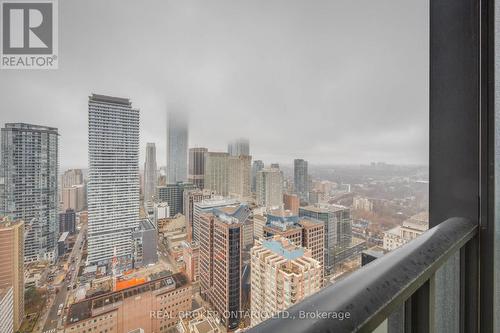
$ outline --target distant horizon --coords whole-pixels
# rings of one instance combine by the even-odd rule
[[[308,160],[308,168],[331,167],[357,167],[370,166],[371,162],[367,163],[351,164],[326,164],[310,163]],[[412,168],[427,168],[430,166],[427,164],[398,164],[383,162],[379,163],[384,163],[388,166],[405,167]],[[60,168],[59,173],[63,173],[65,171],[73,169],[87,170],[89,166],[83,167],[74,166],[68,167]],[[287,163],[273,162],[269,162],[263,161],[266,167],[273,163],[279,163],[280,167],[293,168],[293,164]],[[143,164],[145,163],[139,163],[139,171],[144,171]],[[166,165],[159,165],[157,169],[158,171],[162,168],[166,168]],[[254,160],[252,157],[252,164]]]

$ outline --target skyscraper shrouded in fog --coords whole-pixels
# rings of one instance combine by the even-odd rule
[[[139,224],[139,196],[140,191],[139,168],[139,110],[132,107],[130,99],[93,94],[89,99],[89,169],[88,192],[88,263],[106,262],[113,258],[116,250],[116,258],[131,259],[131,250],[132,232]]]
[[[58,134],[57,128],[21,123],[7,123],[1,130],[1,157],[0,178],[3,178],[3,182],[0,186],[0,215],[5,215],[17,220],[25,221],[26,233],[24,245],[24,256],[26,263],[41,260],[53,260],[56,255],[56,245],[58,233]]]
[[[157,177],[156,149],[155,144],[153,143],[146,143],[146,151],[144,169],[144,202],[151,202],[155,194],[156,189]]]
[[[294,159],[294,180],[295,192],[303,199],[307,199],[308,193],[309,184],[308,169],[308,162],[302,159]]]
[[[189,171],[188,176],[188,181],[196,186],[200,189],[204,189],[205,162],[205,154],[209,150],[206,148],[197,147],[195,148],[189,148],[189,160],[188,167]]]
[[[228,152],[230,156],[238,156],[243,155],[247,156],[250,155],[249,140],[245,138],[238,138],[228,143]]]
[[[176,107],[170,107],[167,113],[167,183],[172,184],[179,182],[183,182],[187,181],[187,169],[188,147],[188,117],[185,111]]]

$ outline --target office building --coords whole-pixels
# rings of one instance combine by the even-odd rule
[[[247,249],[251,248],[254,244],[254,228],[253,219],[250,217],[246,219],[246,220],[243,224],[242,228],[243,232],[243,245],[242,243],[243,248],[247,250]]]
[[[256,191],[256,179],[257,173],[263,169],[264,169],[264,165],[263,161],[259,160],[255,160],[252,164],[251,179],[251,189],[252,193],[255,193]]]
[[[71,235],[75,233],[76,229],[76,214],[74,210],[72,209],[68,209],[64,212],[59,213],[59,233],[67,232]]]
[[[131,250],[132,232],[138,227],[139,221],[140,188],[139,177],[139,109],[133,108],[130,99],[92,94],[89,98],[89,146],[88,213],[88,263],[108,262],[115,256],[129,261],[131,257]]]
[[[350,208],[341,205],[325,204],[318,204],[299,208],[299,217],[307,217],[319,220],[324,222],[324,236],[325,258],[324,262],[325,270],[325,274],[332,274],[335,266],[335,259],[336,253],[352,246],[352,221]]]
[[[56,245],[58,234],[58,210],[59,206],[58,193],[58,132],[56,128],[20,123],[7,123],[1,130],[1,154],[0,177],[4,179],[0,186],[0,216],[9,216],[14,220],[24,220],[27,227],[24,252],[26,262],[42,260],[54,260],[56,253]]]
[[[309,189],[308,163],[308,162],[302,159],[294,159],[294,181],[295,191],[299,196],[302,200],[307,200],[307,197]]]
[[[313,259],[310,251],[302,247],[296,245],[288,239],[276,236],[268,240],[257,240],[255,245],[251,250],[251,326],[255,325],[275,314],[288,308],[320,290],[322,283],[322,266],[317,260]]]
[[[170,107],[167,116],[167,171],[166,178],[167,184],[174,184],[178,182],[187,182],[188,138],[188,120],[187,113],[183,110]]]
[[[156,197],[159,202],[165,202],[168,204],[170,212],[170,216],[174,216],[178,214],[184,214],[184,193],[191,190],[198,189],[193,183],[179,182],[175,184],[168,184],[164,186],[157,186],[156,191]]]
[[[298,215],[299,211],[300,204],[300,200],[298,196],[294,194],[290,194],[285,193],[283,196],[284,209],[286,210],[290,210],[293,214]]]
[[[247,156],[250,155],[249,140],[245,138],[239,138],[229,142],[228,147],[228,154],[231,156],[239,156],[243,155]]]
[[[154,198],[157,182],[157,172],[156,151],[156,147],[154,143],[146,143],[146,151],[144,167],[144,185],[143,190],[144,198],[144,202],[152,202]]]
[[[158,221],[165,219],[170,217],[170,209],[167,202],[160,202],[158,203],[154,203],[153,224],[156,229],[158,229]]]
[[[263,215],[257,214],[254,213],[252,216],[253,224],[254,238],[257,239],[264,238],[264,228],[267,222],[267,218]]]
[[[227,215],[223,211],[215,212],[201,215],[200,222],[200,280],[201,294],[203,299],[210,303],[224,325],[229,329],[233,329],[237,328],[240,320],[241,302],[241,281],[242,267],[241,252],[243,240],[242,224],[237,218]]]
[[[205,155],[208,151],[208,148],[189,148],[188,171],[188,182],[192,183],[200,189],[204,189],[205,162]]]
[[[62,199],[63,203],[62,208],[63,211],[70,209],[74,210],[78,212],[84,210],[86,203],[86,189],[84,184],[80,184],[76,185],[72,185],[68,187],[64,187],[62,190]]]
[[[185,275],[178,273],[156,279],[120,290],[103,294],[74,303],[70,306],[65,325],[65,333],[112,332],[135,332],[140,328],[145,332],[155,332],[164,333],[174,331],[179,319],[179,314],[189,312],[192,307],[192,294],[191,285]]]
[[[207,152],[205,155],[205,178],[204,188],[214,191],[218,194],[224,196],[230,196],[242,199],[250,198],[251,194],[251,156],[245,155],[232,156],[227,153],[215,152]]]
[[[84,182],[83,174],[81,169],[68,169],[70,170],[66,170],[62,176],[61,186],[62,188],[66,188],[71,187],[75,185],[82,185]]]
[[[269,208],[276,208],[283,207],[283,179],[282,174],[280,170],[275,168],[265,168],[258,172],[257,171],[256,182],[256,200],[259,205]]]
[[[229,196],[238,198],[241,200],[249,199],[251,196],[251,156],[245,155],[240,155],[236,156],[228,156],[228,192]]]
[[[309,195],[308,198],[309,204],[313,205],[316,204],[325,203],[326,199],[326,194],[323,192],[317,189],[312,189],[314,190],[309,191]]]
[[[224,196],[228,195],[229,176],[228,178],[229,158],[229,154],[220,152],[207,152],[205,155],[205,180],[204,188],[209,189],[214,191],[218,194]]]
[[[132,251],[133,263],[134,268],[144,267],[145,266],[156,263],[158,262],[157,247],[157,231],[154,226],[152,222],[147,219],[144,219],[140,221],[139,225],[132,235],[132,245],[133,247]]]
[[[185,271],[187,276],[191,282],[195,282],[199,280],[199,252],[200,248],[198,242],[182,242],[183,254],[183,259],[185,266]]]
[[[13,321],[12,325],[15,331],[18,330],[24,317],[24,252],[23,248],[24,236],[24,230],[25,226],[23,222],[19,220],[15,221],[5,217],[0,222],[0,290],[8,290],[12,287],[12,303]]]
[[[201,189],[196,189],[192,190],[184,191],[183,197],[183,206],[184,210],[183,213],[186,219],[187,229],[187,241],[190,242],[193,240],[193,231],[194,209],[194,204],[201,201],[205,200],[210,199],[215,196],[215,192],[207,189],[199,190]]]
[[[62,257],[63,256],[65,255],[68,250],[68,240],[69,232],[63,232],[60,236],[58,240],[57,246],[58,252],[58,256]]]
[[[219,196],[215,196],[210,199],[206,199],[202,201],[194,203],[193,208],[193,240],[200,242],[200,222],[202,214],[223,211],[228,215],[237,218],[242,223],[244,223],[251,213],[250,209],[246,204],[242,204],[239,200],[232,198],[226,198]]]

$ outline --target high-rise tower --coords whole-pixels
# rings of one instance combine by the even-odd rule
[[[132,232],[139,224],[139,194],[140,190],[139,173],[139,110],[132,107],[130,99],[92,94],[89,98],[89,169],[88,192],[88,263],[109,262],[114,256],[114,249],[118,259],[131,259],[131,252]]]
[[[146,152],[144,168],[144,202],[151,202],[155,194],[156,189],[157,177],[156,149],[155,144],[153,143],[146,143]]]
[[[187,114],[178,109],[169,109],[167,116],[167,183],[172,184],[179,182],[183,182],[187,181],[187,169],[188,147],[188,121]]]
[[[194,184],[200,189],[204,188],[205,164],[205,154],[209,150],[206,148],[202,148],[196,147],[198,148],[189,148],[189,170],[188,181]]]
[[[27,230],[24,246],[25,261],[29,262],[41,260],[53,260],[57,254],[56,245],[58,233],[58,129],[50,127],[20,123],[8,123],[1,131],[2,140],[0,178],[3,178],[3,182],[0,186],[0,215],[8,216],[15,220],[21,220],[25,222]]]
[[[295,191],[299,196],[299,197],[303,199],[307,199],[308,193],[308,187],[309,182],[308,175],[308,162],[302,159],[294,159],[294,181]]]

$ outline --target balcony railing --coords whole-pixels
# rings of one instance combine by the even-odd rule
[[[253,332],[331,332],[335,333],[385,331],[382,327],[385,320],[395,312],[400,311],[403,315],[396,319],[400,321],[404,332],[435,332],[435,320],[455,320],[451,318],[435,318],[434,314],[436,299],[434,292],[436,273],[454,255],[460,255],[460,287],[457,291],[461,300],[458,323],[461,332],[476,331],[477,322],[475,301],[477,301],[477,265],[474,260],[467,259],[477,256],[477,224],[464,218],[451,218],[424,233],[414,240],[361,268],[345,278],[309,297],[288,309],[286,313],[263,322],[248,331]]]

